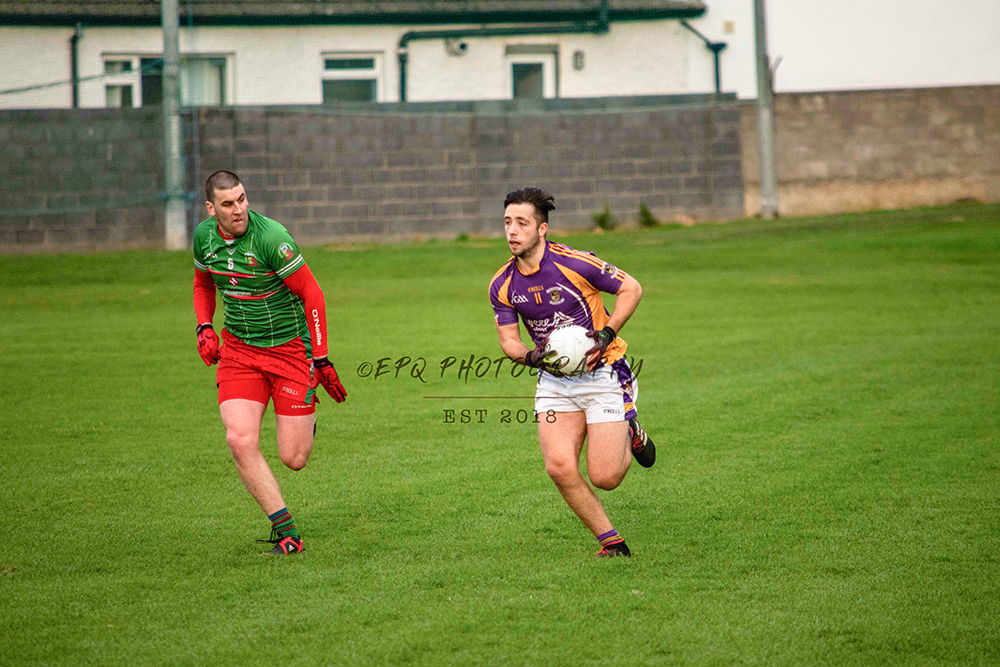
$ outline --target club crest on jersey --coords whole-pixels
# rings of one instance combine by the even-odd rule
[[[246,252],[245,254],[248,267],[254,267],[258,266],[257,261],[253,252]]]
[[[279,253],[286,261],[291,259],[294,255],[294,254],[289,244],[283,243],[279,246],[278,251]]]
[[[552,305],[559,305],[565,301],[561,293],[562,287],[555,287],[547,290],[550,299],[549,303]]]
[[[618,269],[614,266],[604,261],[601,271],[603,274],[607,274],[611,277],[615,277],[618,273]]]
[[[233,286],[237,286],[239,282],[237,278],[233,277],[231,277],[228,282]]]

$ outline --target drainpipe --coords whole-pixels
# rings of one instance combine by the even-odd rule
[[[704,42],[706,47],[713,53],[714,62],[715,90],[717,94],[721,94],[720,54],[727,46],[726,42],[715,42],[711,41],[686,21],[682,20],[681,25],[696,35]]]
[[[602,0],[598,20],[568,24],[544,25],[502,28],[464,28],[409,31],[403,34],[400,38],[397,51],[399,68],[400,102],[407,102],[407,78],[408,46],[409,42],[417,40],[475,38],[502,36],[577,34],[590,33],[600,35],[609,32],[608,0]]]
[[[79,65],[78,44],[83,34],[83,23],[76,23],[73,34],[70,38],[71,76],[72,104],[72,108],[76,109],[79,108]]]
[[[609,0],[601,0],[601,5],[599,10],[598,25],[598,34],[604,34],[609,32]]]

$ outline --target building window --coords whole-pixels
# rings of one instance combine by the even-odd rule
[[[533,44],[506,45],[505,52],[505,59],[507,70],[507,95],[514,99],[538,99],[558,97],[558,49],[557,45]]]
[[[543,76],[543,67],[541,63],[514,63],[512,67],[512,82],[513,86],[512,95],[514,99],[532,98],[537,99],[544,99]]]
[[[106,107],[155,106],[162,104],[162,78],[163,63],[160,57],[133,57],[113,56],[104,59]],[[179,81],[182,106],[218,106],[228,104],[228,61],[226,57],[212,56],[184,56],[180,58]]]
[[[323,54],[322,99],[324,104],[343,102],[379,102],[379,84],[381,77],[381,56],[373,54]]]
[[[375,67],[375,58],[358,58],[336,57],[324,58],[324,66],[326,70],[333,71],[374,71]]]
[[[181,98],[183,106],[220,106],[226,104],[226,58],[191,57],[181,59],[180,66],[180,78]]]
[[[105,106],[109,108],[130,108],[137,105],[136,92],[139,81],[134,70],[139,62],[136,58],[117,56],[115,57],[105,57],[103,64],[104,75],[103,80],[105,91]]]
[[[133,67],[133,63],[131,59],[123,60],[109,60],[104,61],[104,74],[118,74],[131,72]]]
[[[129,85],[108,85],[105,87],[106,95],[106,108],[129,108],[133,107],[133,86]]]
[[[141,106],[157,106],[162,104],[162,69],[163,65],[162,58],[142,58],[140,62],[141,82]]]

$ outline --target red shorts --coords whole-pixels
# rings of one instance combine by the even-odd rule
[[[223,329],[222,334],[223,344],[220,350],[221,357],[217,371],[217,383],[219,391],[219,403],[233,399],[247,399],[267,405],[269,400],[273,398],[276,415],[313,415],[318,399],[311,385],[312,369],[305,345],[300,337],[276,347],[258,347],[247,345]]]

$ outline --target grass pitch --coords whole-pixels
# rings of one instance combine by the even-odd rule
[[[544,473],[528,399],[533,381],[501,367],[486,282],[508,255],[501,240],[304,250],[327,296],[333,357],[350,394],[345,405],[322,400],[315,453],[305,470],[292,474],[277,461],[272,411],[265,418],[263,445],[305,539],[306,554],[281,559],[260,556],[270,526],[237,478],[217,412],[214,377],[195,352],[190,253],[121,253],[79,256],[0,257],[0,444],[4,458],[0,489],[7,533],[0,547],[0,663],[23,665],[349,665],[998,664],[1000,651],[1000,205],[955,207],[575,236],[559,239],[622,266],[644,285],[643,304],[622,333],[640,368],[639,415],[657,443],[659,461],[650,471],[634,466],[621,489],[600,496],[636,557],[595,562],[596,542],[573,517]]]

